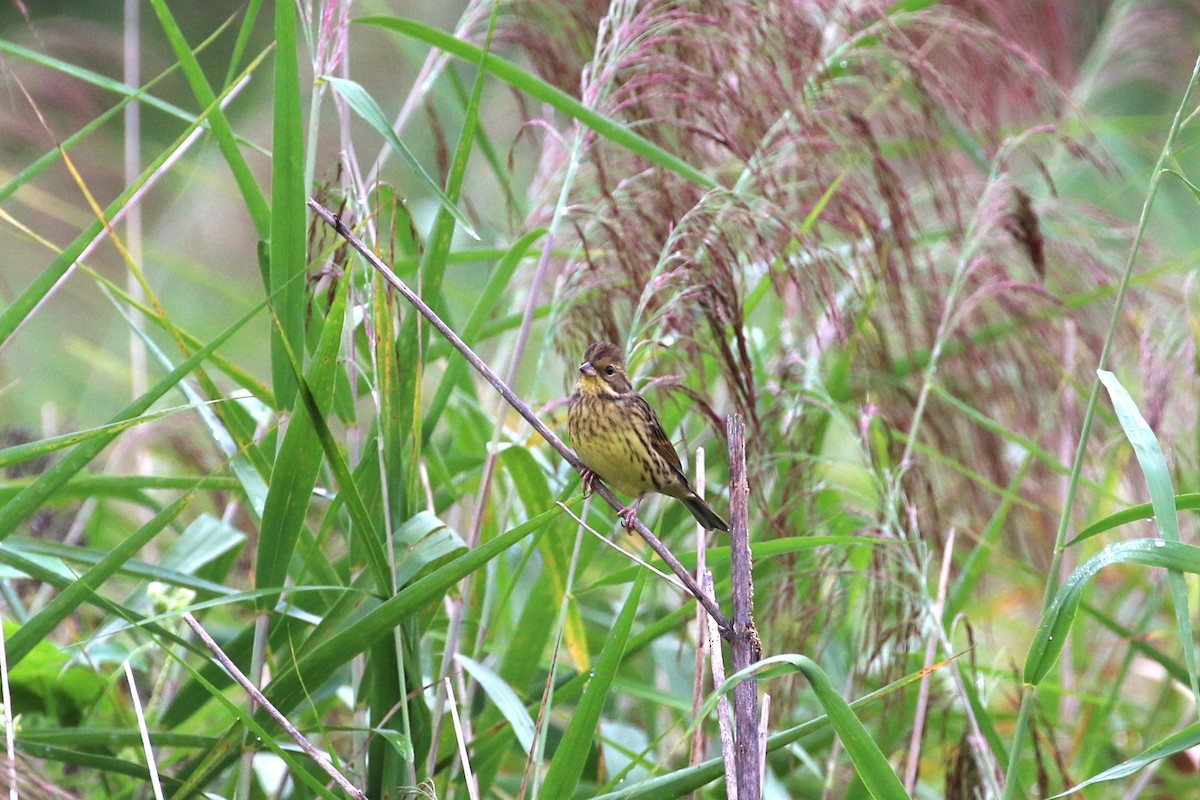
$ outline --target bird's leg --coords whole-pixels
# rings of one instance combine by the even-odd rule
[[[637,514],[644,495],[637,497],[634,503],[618,512],[618,515],[621,519],[626,532],[632,534],[635,525],[637,521]]]
[[[590,497],[593,492],[593,484],[596,478],[596,473],[585,467],[581,471],[581,479],[583,495],[584,498]]]

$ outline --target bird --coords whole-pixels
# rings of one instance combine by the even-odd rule
[[[596,476],[610,487],[636,499],[619,513],[626,530],[633,530],[640,504],[646,493],[653,491],[679,499],[706,530],[729,530],[728,524],[699,497],[684,474],[679,456],[652,407],[634,389],[627,375],[622,351],[612,342],[596,342],[587,347],[579,372],[579,378],[569,404],[568,431],[578,457],[586,469],[582,472],[585,494],[589,494]]]

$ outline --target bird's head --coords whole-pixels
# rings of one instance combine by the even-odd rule
[[[622,351],[614,344],[607,342],[596,342],[586,349],[583,362],[579,367],[580,377],[576,388],[581,394],[595,396],[618,396],[632,391],[632,386],[626,373]]]

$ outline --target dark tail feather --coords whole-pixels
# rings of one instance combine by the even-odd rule
[[[699,524],[707,530],[714,530],[729,531],[728,524],[719,516],[695,493],[680,499],[691,513]]]

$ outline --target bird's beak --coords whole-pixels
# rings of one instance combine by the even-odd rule
[[[580,365],[579,370],[583,375],[590,377],[596,377],[598,374],[596,370],[592,365],[590,361],[587,361]]]

